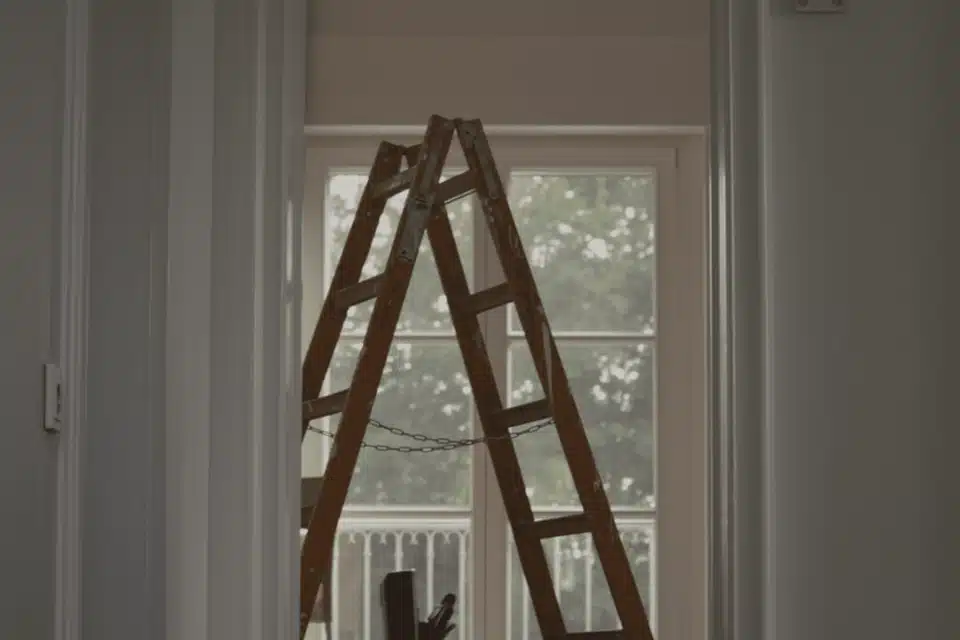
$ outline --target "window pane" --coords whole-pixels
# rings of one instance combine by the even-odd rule
[[[509,195],[519,232],[536,279],[552,328],[556,331],[607,331],[652,332],[654,328],[654,223],[656,215],[655,177],[651,170],[627,174],[568,173],[515,173],[511,175]],[[511,313],[511,330],[520,329],[516,316]]]
[[[561,343],[558,348],[590,442],[605,489],[612,505],[622,507],[654,507],[654,347],[648,343],[612,344]],[[580,505],[555,429],[550,427],[535,433],[518,437],[515,442],[528,493],[535,508],[557,506]],[[510,349],[510,405],[517,405],[541,399],[544,395],[526,344],[518,342]]]
[[[458,347],[455,342],[416,344],[397,342],[392,347],[372,412],[373,419],[405,431],[452,439],[470,437],[473,399]],[[347,505],[430,505],[465,506],[471,503],[470,447],[428,453],[389,451],[380,451],[367,447],[362,450],[347,499]],[[332,365],[331,390],[336,391],[347,388],[351,381],[361,346],[360,340],[339,343]],[[364,439],[369,445],[399,447],[430,444],[395,435],[382,428],[370,426]],[[316,424],[328,430],[336,429],[339,415]]]
[[[425,235],[401,316],[398,331],[426,331],[449,332],[453,330],[429,241]],[[329,261],[327,279],[331,278],[339,259],[367,178],[367,174],[353,173],[333,173],[330,179],[325,210]],[[371,252],[364,265],[363,278],[371,277],[383,272],[407,195],[405,191],[390,199],[380,220]],[[448,211],[463,263],[469,279],[472,272],[473,257],[472,228],[472,199],[466,198],[449,205]],[[344,329],[348,333],[364,333],[373,308],[374,300],[350,309]]]
[[[604,573],[593,548],[591,535],[576,535],[545,540],[543,546],[560,603],[566,627],[571,632],[619,630],[620,623]],[[617,517],[618,528],[626,550],[640,594],[649,615],[655,608],[650,596],[654,592],[651,559],[654,523],[648,519]],[[508,554],[509,567],[507,601],[508,615],[507,624],[509,640],[538,640],[542,638],[521,566],[511,536]],[[541,511],[536,514],[538,518],[556,517],[562,514],[555,511]]]

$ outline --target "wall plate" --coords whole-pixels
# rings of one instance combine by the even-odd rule
[[[800,13],[841,13],[845,11],[849,0],[794,0],[796,11]]]
[[[61,427],[63,408],[63,397],[62,376],[60,367],[53,364],[45,364],[43,368],[43,382],[44,386],[43,395],[43,426],[46,431],[59,432]]]

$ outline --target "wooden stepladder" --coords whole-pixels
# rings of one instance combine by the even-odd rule
[[[303,367],[303,433],[311,420],[340,413],[340,422],[302,548],[300,626],[302,639],[332,558],[336,532],[424,233],[431,244],[489,452],[541,632],[545,639],[602,638],[653,640],[648,620],[563,366],[482,125],[478,120],[454,120],[432,115],[422,144],[407,148],[385,142],[381,143],[322,309]],[[566,628],[541,541],[546,538],[590,533],[622,625],[622,630],[573,633]],[[512,439],[504,437],[512,428],[552,417],[584,512],[552,519],[535,520]],[[509,303],[514,303],[546,398],[516,407],[504,407],[480,328],[478,314]],[[484,291],[471,293],[446,209],[446,203],[476,192],[505,274],[505,282]],[[319,397],[350,306],[376,299],[350,388]],[[360,276],[388,197],[409,190],[384,272],[361,282]],[[441,183],[441,173],[455,133],[470,169]]]

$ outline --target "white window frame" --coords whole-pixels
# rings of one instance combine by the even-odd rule
[[[490,135],[498,169],[505,182],[513,170],[619,170],[653,167],[658,177],[656,300],[657,393],[656,480],[657,487],[655,580],[657,608],[651,612],[660,640],[706,638],[706,404],[706,216],[704,201],[706,169],[703,135],[613,135],[581,129],[578,134]],[[500,493],[482,446],[475,450],[473,515],[483,527],[474,530],[473,560],[486,566],[485,592],[473,587],[471,612],[481,612],[469,621],[474,638],[501,636],[507,624],[506,589],[507,522],[501,501],[484,499]],[[404,144],[419,143],[419,135],[366,135],[314,136],[308,141],[303,228],[304,246],[323,246],[322,217],[328,177],[334,171],[354,170],[366,174],[381,138]],[[307,320],[310,311],[319,311],[331,263],[328,257],[304,251],[303,348],[315,321]],[[483,328],[500,389],[506,388],[508,334],[505,308],[485,315]],[[495,285],[500,277],[493,250],[475,226],[474,288]],[[447,167],[465,166],[455,146]],[[313,287],[305,274],[322,273],[322,287]],[[475,216],[475,225],[483,224],[480,216]]]

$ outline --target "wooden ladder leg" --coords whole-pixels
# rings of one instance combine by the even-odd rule
[[[502,419],[504,412],[500,395],[476,314],[486,309],[492,297],[485,292],[471,295],[445,206],[441,208],[441,214],[432,218],[428,231],[443,289],[446,295],[466,371],[470,381],[491,460],[513,531],[519,558],[529,585],[534,610],[544,637],[559,637],[566,633],[564,620],[554,589],[547,587],[553,583],[541,541],[528,536],[517,535],[524,525],[534,523],[534,517],[513,442],[507,437],[508,427]]]
[[[535,365],[555,422],[558,436],[585,513],[578,524],[581,530],[590,532],[626,636],[640,640],[652,640],[648,619],[596,465],[594,457],[547,319],[501,180],[494,164],[488,141],[478,120],[458,123],[458,135],[470,168],[477,174],[477,192]]]
[[[400,314],[426,227],[433,209],[433,200],[455,129],[451,121],[434,115],[430,120],[411,179],[410,189],[382,279],[376,289],[376,300],[351,384],[343,398],[341,418],[324,475],[317,504],[311,517],[301,555],[301,579],[300,636],[304,637],[317,596],[323,573],[330,564],[337,527],[357,461]],[[331,290],[328,299],[337,293]]]
[[[332,278],[329,291],[334,292],[358,283],[365,262],[370,251],[379,221],[386,204],[387,197],[378,194],[377,186],[395,177],[403,159],[403,148],[383,141],[377,153],[339,260]],[[338,304],[335,295],[326,295],[302,368],[302,402],[309,402],[318,397],[329,368],[349,307]],[[306,435],[311,418],[305,417],[302,423],[302,437]]]

